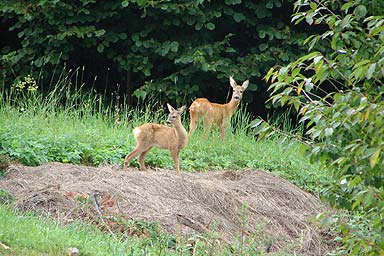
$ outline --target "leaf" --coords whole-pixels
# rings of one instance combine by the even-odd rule
[[[334,131],[333,128],[326,128],[324,131],[325,136],[331,136],[332,135]]]
[[[104,50],[104,45],[103,44],[99,44],[97,47],[97,51],[100,53],[102,53]]]
[[[353,188],[358,185],[362,182],[362,179],[360,175],[358,175],[354,177],[348,184],[350,188]]]
[[[260,51],[264,51],[268,48],[268,44],[267,43],[263,43],[259,45],[259,49]]]
[[[344,12],[347,13],[349,8],[355,5],[355,2],[353,1],[346,3],[342,5],[341,10],[342,10],[346,11]]]
[[[299,96],[301,92],[304,85],[304,82],[302,82],[298,85],[297,89],[297,93]]]
[[[129,1],[126,0],[122,2],[122,7],[127,7],[129,5]]]
[[[374,168],[376,165],[378,163],[381,150],[380,146],[370,158],[370,164],[371,168]]]
[[[179,43],[176,41],[172,41],[170,44],[170,50],[173,52],[177,52],[178,51]]]
[[[266,8],[271,9],[273,8],[273,1],[268,1],[266,5]]]
[[[272,66],[268,71],[266,75],[265,74],[264,78],[267,82],[273,74],[275,70],[274,66],[273,68]]]
[[[197,30],[201,30],[201,28],[202,28],[204,24],[202,22],[198,22],[197,24],[196,22],[195,29]]]
[[[299,100],[297,99],[293,101],[293,104],[296,111],[299,111],[300,107],[300,103],[301,104]]]
[[[363,5],[359,5],[359,6],[355,8],[354,13],[357,16],[361,18],[365,17],[367,13],[368,12],[366,7]]]
[[[214,24],[210,22],[206,24],[206,28],[209,30],[214,30],[215,28],[215,24]]]
[[[231,47],[228,47],[224,50],[228,53],[236,53],[236,50],[235,49]]]
[[[234,13],[233,17],[236,22],[238,23],[246,19],[244,15],[245,14],[239,13]]]
[[[256,128],[262,124],[263,122],[263,120],[258,118],[257,118],[253,120],[251,124],[251,128]]]
[[[368,69],[366,73],[366,77],[367,79],[371,79],[375,71],[376,67],[376,63],[372,63],[374,64],[370,64]]]
[[[315,13],[309,13],[311,14],[307,14],[305,18],[307,23],[310,25],[312,25],[314,20],[313,19],[313,15],[314,17]]]

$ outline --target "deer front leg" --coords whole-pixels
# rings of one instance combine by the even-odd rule
[[[179,150],[170,150],[171,155],[173,159],[174,164],[177,176],[178,174],[179,176],[179,169],[180,171],[179,162]]]
[[[228,128],[228,124],[225,122],[226,123],[222,123],[220,126],[221,136],[222,141],[226,140],[225,139],[225,136],[227,128]]]
[[[225,139],[226,131],[230,125],[230,117],[228,118],[223,118],[223,119],[219,126],[221,133],[221,138],[223,142]]]

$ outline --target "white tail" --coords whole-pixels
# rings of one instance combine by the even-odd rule
[[[204,119],[205,123],[205,127],[204,138],[206,138],[211,127],[214,124],[218,126],[221,132],[221,136],[224,141],[225,136],[225,132],[229,124],[231,118],[233,114],[237,109],[243,94],[249,84],[249,80],[244,81],[241,86],[237,85],[234,79],[230,76],[230,84],[233,89],[232,97],[229,103],[224,104],[212,103],[208,99],[204,98],[199,98],[194,101],[191,105],[189,109],[190,115],[190,121],[189,136],[196,129],[196,124],[199,120]]]
[[[179,174],[179,153],[181,149],[185,147],[188,141],[187,133],[181,122],[181,115],[186,107],[184,106],[176,110],[172,106],[167,104],[170,113],[166,122],[169,126],[152,123],[146,123],[133,129],[133,133],[137,143],[135,149],[125,157],[123,170],[127,170],[129,163],[135,156],[139,155],[139,164],[141,170],[147,170],[144,161],[145,157],[152,147],[156,147],[162,149],[168,149],[170,152],[174,162],[176,173]]]

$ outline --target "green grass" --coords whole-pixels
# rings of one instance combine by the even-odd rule
[[[133,236],[121,236],[116,239],[107,233],[103,233],[90,225],[82,223],[74,223],[66,226],[62,226],[47,218],[39,217],[31,213],[26,213],[22,214],[12,211],[9,207],[2,205],[0,208],[0,241],[11,248],[7,250],[0,246],[0,255],[68,255],[69,248],[74,247],[80,250],[81,255],[178,255],[185,249],[183,245],[178,246],[173,241],[171,236],[166,236],[159,233],[154,234],[152,237],[140,238]]]
[[[117,107],[104,104],[101,97],[68,88],[65,83],[45,96],[36,92],[21,92],[0,90],[0,155],[27,165],[37,165],[53,161],[78,164],[121,164],[126,154],[134,148],[135,144],[132,132],[133,127],[146,122],[163,123],[166,119],[166,108],[156,103],[149,103],[135,109],[124,106]],[[267,140],[259,140],[254,137],[249,126],[252,120],[249,115],[241,108],[233,118],[234,131],[228,131],[225,142],[221,141],[218,132],[214,131],[208,139],[202,140],[202,129],[197,129],[185,149],[181,150],[181,170],[188,172],[231,169],[238,170],[250,168],[268,171],[287,179],[308,191],[317,194],[327,181],[325,172],[309,162],[303,153],[303,146],[294,141],[290,141],[278,136]],[[177,246],[170,246],[170,237],[156,232],[156,239],[150,238],[123,237],[117,241],[107,234],[103,233],[84,223],[73,224],[63,227],[48,219],[42,219],[31,214],[23,215],[12,211],[4,204],[0,209],[0,241],[11,247],[11,251],[0,250],[0,255],[65,255],[69,247],[77,247],[85,255],[168,255],[177,254],[186,249],[186,241]],[[173,162],[168,151],[153,149],[146,158],[146,165],[173,169]],[[196,248],[200,248],[201,255],[210,250],[218,251],[218,248],[209,248],[210,241],[208,236],[204,242],[198,242]],[[188,116],[186,112],[182,117],[187,130]],[[138,167],[136,159],[131,164]],[[228,249],[223,248],[223,253]]]
[[[119,125],[112,123],[108,118],[98,115],[77,118],[69,113],[21,113],[16,110],[2,109],[0,111],[0,153],[27,165],[36,165],[54,161],[67,163],[99,165],[103,163],[116,164],[121,164],[125,155],[134,148],[135,143],[131,128],[142,123],[138,118]],[[192,172],[198,170],[244,169],[245,168],[260,169],[276,173],[308,190],[313,191],[319,186],[318,181],[323,181],[325,176],[317,167],[310,164],[303,154],[303,146],[294,142],[284,141],[279,137],[267,140],[256,140],[248,130],[239,128],[234,133],[228,132],[224,143],[219,137],[217,132],[213,132],[209,138],[202,140],[202,131],[198,130],[193,134],[188,145],[180,153],[181,170]],[[173,169],[173,162],[167,150],[152,149],[146,158],[146,165]],[[165,119],[165,112],[158,110],[158,119]],[[147,119],[150,113],[144,113],[142,119]],[[131,165],[137,166],[136,158]],[[156,122],[162,122],[157,120],[150,120]],[[183,118],[187,119],[186,113]]]

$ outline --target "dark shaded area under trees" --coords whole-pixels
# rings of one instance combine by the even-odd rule
[[[195,97],[207,97],[213,101],[226,102],[230,92],[228,77],[232,75],[239,83],[249,78],[251,82],[244,99],[248,109],[255,116],[266,116],[267,84],[261,79],[271,66],[287,64],[306,52],[301,46],[304,39],[309,35],[309,31],[291,24],[293,1],[268,0],[258,1],[249,1],[229,0],[216,2],[200,1],[183,1],[157,2],[140,0],[98,1],[87,0],[75,1],[41,1],[29,2],[12,0],[0,2],[0,11],[2,15],[1,32],[1,60],[2,84],[9,88],[16,81],[29,74],[39,78],[39,85],[46,85],[65,65],[67,70],[85,69],[81,73],[85,89],[93,88],[98,92],[109,96],[117,92],[125,99],[127,105],[135,105],[138,100],[159,100],[163,103],[169,101],[177,104],[190,104]]]

